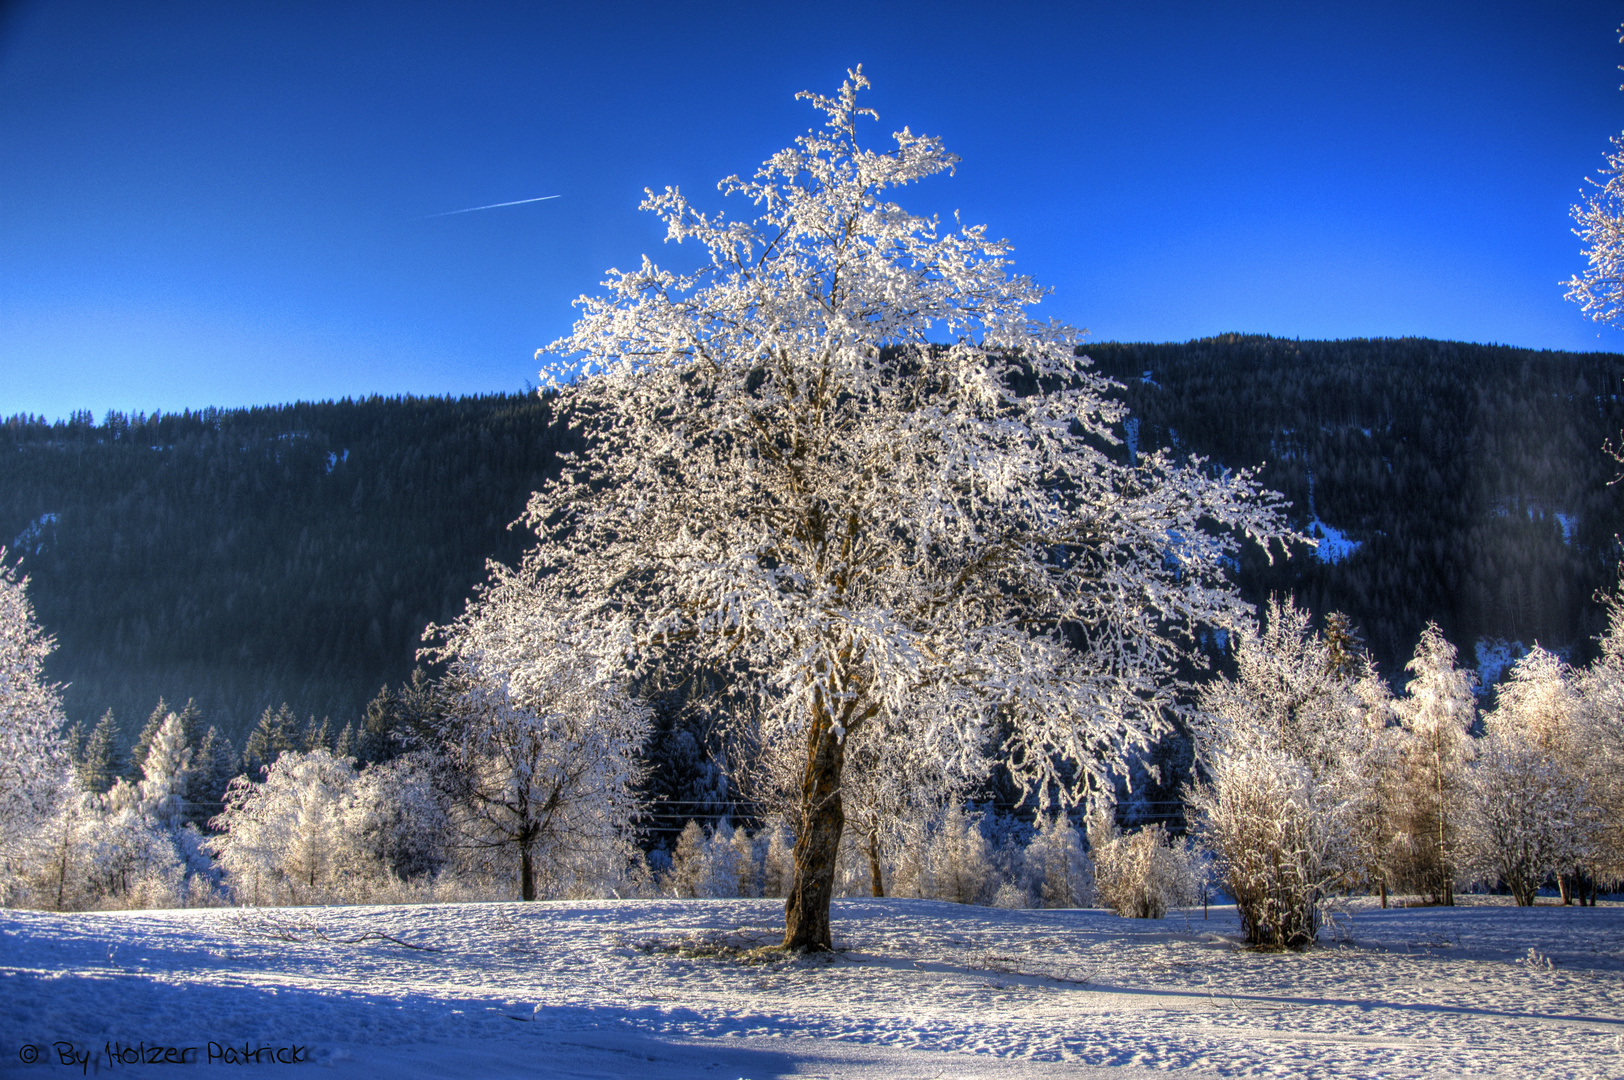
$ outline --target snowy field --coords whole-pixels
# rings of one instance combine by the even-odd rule
[[[837,900],[834,957],[761,960],[748,950],[777,940],[781,900],[645,901],[51,914],[0,910],[0,1075],[41,1078],[72,1075],[175,1076],[175,1065],[111,1065],[108,1044],[195,1047],[199,1071],[241,1071],[207,1060],[211,1041],[220,1048],[294,1047],[325,1075],[365,1077],[509,1077],[764,1078],[1270,1076],[1313,1077],[1624,1076],[1624,906],[1520,909],[1480,902],[1459,908],[1355,909],[1350,920],[1311,954],[1256,954],[1236,948],[1233,909],[1178,911],[1161,921],[1135,921],[1092,910],[1008,911],[915,900]],[[66,1066],[56,1042],[91,1058]],[[277,1075],[265,1051],[260,1075]]]

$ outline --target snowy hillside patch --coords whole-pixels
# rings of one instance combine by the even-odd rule
[[[331,1076],[462,1077],[638,1075],[642,1077],[1104,1077],[1248,1075],[1334,1076],[1613,1075],[1624,1069],[1624,906],[1516,909],[1473,896],[1476,906],[1382,910],[1360,905],[1337,940],[1308,953],[1263,954],[1238,949],[1232,908],[1178,910],[1162,920],[1128,920],[1097,910],[1008,911],[910,899],[836,901],[836,955],[791,959],[751,952],[781,936],[779,901],[642,901],[56,914],[14,911],[0,913],[0,1075],[55,1075],[19,1066],[19,1044],[39,1046],[43,1065],[58,1041],[104,1058],[108,1043],[296,1047]]]
[[[55,539],[59,514],[47,512],[29,524],[13,541],[11,546],[14,551],[23,553],[42,554]]]
[[[1317,517],[1309,522],[1306,532],[1317,539],[1318,544],[1315,550],[1315,557],[1321,561],[1330,564],[1336,564],[1351,556],[1362,546],[1362,542],[1351,539],[1343,531],[1330,526]]]
[[[1486,694],[1501,678],[1510,667],[1528,651],[1521,641],[1508,641],[1502,638],[1482,638],[1475,643],[1479,687],[1481,692]]]

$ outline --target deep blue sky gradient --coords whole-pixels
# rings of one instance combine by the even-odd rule
[[[607,267],[674,258],[655,219],[634,209],[645,186],[679,185],[705,207],[723,206],[714,181],[753,167],[815,122],[796,90],[833,91],[849,65],[864,63],[883,135],[904,125],[939,136],[964,160],[956,178],[934,180],[902,196],[911,208],[961,214],[1014,242],[1018,267],[1055,291],[1044,308],[1106,340],[1180,340],[1234,330],[1316,338],[1417,335],[1563,349],[1624,349],[1624,334],[1586,322],[1557,283],[1583,267],[1567,211],[1624,121],[1622,3],[1210,3],[904,4],[877,2],[654,4],[97,3],[44,0],[0,11],[0,415],[241,405],[349,395],[513,390],[538,377],[534,351],[568,330],[572,297],[595,290]],[[445,218],[426,215],[543,194],[560,199]]]

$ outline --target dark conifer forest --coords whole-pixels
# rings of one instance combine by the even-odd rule
[[[67,716],[90,727],[110,707],[127,733],[137,729],[160,696],[176,702],[192,699],[239,744],[262,710],[286,702],[302,717],[331,717],[335,728],[356,720],[382,684],[401,682],[411,673],[425,624],[456,617],[490,558],[513,560],[525,545],[525,534],[508,530],[553,459],[558,442],[549,402],[534,395],[461,398],[395,398],[145,416],[78,414],[64,424],[12,417],[0,431],[0,540],[21,556],[39,621],[59,642],[47,674],[65,683]]]
[[[508,529],[570,438],[549,400],[532,394],[465,398],[387,398],[163,415],[77,414],[65,422],[15,415],[0,428],[0,539],[28,575],[39,621],[59,642],[47,674],[66,685],[67,716],[89,730],[109,707],[130,734],[159,700],[192,700],[239,744],[263,710],[288,702],[295,714],[357,724],[378,687],[407,680],[426,624],[456,617],[491,558],[512,562],[528,542],[524,529]],[[1243,559],[1238,577],[1249,600],[1289,591],[1319,615],[1345,611],[1395,683],[1426,621],[1434,619],[1472,664],[1472,642],[1491,637],[1574,649],[1578,660],[1602,623],[1595,594],[1615,579],[1624,485],[1610,485],[1620,467],[1602,448],[1624,428],[1624,358],[1409,339],[1321,342],[1229,335],[1179,345],[1096,344],[1087,349],[1102,371],[1122,381],[1135,453],[1159,446],[1210,457],[1216,467],[1262,466],[1261,480],[1291,499],[1293,524],[1334,541],[1269,566],[1256,551]]]

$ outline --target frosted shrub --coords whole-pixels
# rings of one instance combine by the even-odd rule
[[[1234,899],[1248,942],[1265,947],[1307,948],[1318,937],[1324,899],[1343,882],[1346,833],[1334,806],[1327,809],[1324,792],[1307,768],[1284,754],[1256,749],[1215,761],[1211,785],[1201,790],[1194,801],[1203,818],[1203,839],[1217,857],[1224,886]]]
[[[990,859],[989,845],[981,830],[979,816],[968,816],[963,807],[955,804],[942,814],[926,834],[917,875],[917,895],[924,898],[945,900],[963,904],[988,904],[994,899],[999,883]]]
[[[1248,943],[1269,948],[1307,948],[1317,939],[1325,898],[1362,876],[1367,865],[1358,827],[1369,788],[1359,771],[1367,741],[1366,697],[1360,690],[1369,663],[1348,669],[1311,627],[1306,611],[1276,601],[1268,606],[1266,628],[1243,635],[1237,645],[1237,678],[1219,677],[1202,692],[1198,747],[1209,779],[1190,794],[1202,843],[1213,853],[1226,890],[1234,897]]]
[[[1037,906],[1048,908],[1092,907],[1096,902],[1094,886],[1094,870],[1079,831],[1066,814],[1055,814],[1038,817],[1037,831],[1025,851],[1024,867],[1028,889]]]
[[[746,831],[735,831],[726,819],[721,819],[709,835],[694,819],[687,822],[671,855],[671,866],[661,882],[664,893],[680,898],[729,898],[748,895],[755,882],[754,848]]]
[[[1187,842],[1173,840],[1160,822],[1123,835],[1109,818],[1098,816],[1090,828],[1095,894],[1099,902],[1125,917],[1160,919],[1170,907],[1191,905],[1200,899],[1204,871],[1199,857]]]
[[[336,758],[323,749],[308,753],[286,752],[266,771],[264,783],[254,783],[246,777],[235,778],[226,790],[225,809],[211,823],[223,832],[208,843],[224,869],[237,900],[254,904],[320,902],[336,894],[346,882],[346,857],[351,851],[345,827],[355,793],[356,775],[348,760]]]

